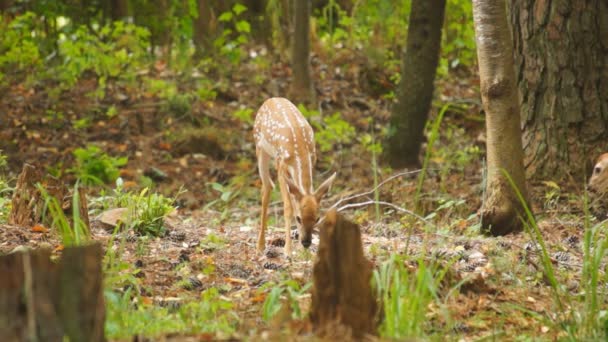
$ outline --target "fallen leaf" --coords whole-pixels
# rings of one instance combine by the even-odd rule
[[[170,151],[172,147],[173,146],[169,143],[163,142],[159,142],[158,145],[159,149],[167,151]]]
[[[267,296],[263,293],[262,293],[258,295],[252,298],[251,297],[251,302],[256,303],[261,303],[265,301],[266,297]]]
[[[242,284],[246,284],[247,282],[246,280],[238,278],[226,277],[228,278],[224,278],[224,280],[231,283]]]
[[[63,251],[64,249],[64,245],[61,244],[57,246],[54,250],[54,252],[56,252]]]
[[[44,233],[48,232],[48,228],[47,228],[40,224],[37,224],[33,226],[31,230],[34,232],[40,233]]]

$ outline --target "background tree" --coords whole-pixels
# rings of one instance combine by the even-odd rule
[[[608,144],[608,2],[601,0],[580,1],[576,0],[553,1],[515,0],[511,2],[511,23],[514,40],[517,82],[521,96],[520,101],[524,129],[523,142],[525,153],[525,165],[529,174],[538,177],[553,177],[569,170],[581,174],[581,165],[597,156],[596,150],[590,153],[590,149],[607,150]]]
[[[128,1],[126,0],[112,0],[110,1],[109,2],[110,12],[110,16],[113,21],[125,19],[128,15]]]
[[[212,46],[212,8],[209,0],[197,0],[198,17],[193,22],[194,26],[193,33],[193,39],[197,52],[199,56],[205,53],[208,53]]]
[[[513,65],[512,42],[507,22],[506,5],[504,1],[495,1],[473,0],[473,8],[482,101],[486,115],[487,149],[487,177],[484,204],[481,210],[482,230],[493,235],[501,235],[522,229],[520,217],[523,213],[521,204],[503,171],[507,172],[520,192],[527,198],[523,161],[523,155],[520,126],[520,118],[515,77]]]
[[[311,103],[315,103],[315,95],[311,76],[310,65],[310,22],[311,2],[308,0],[296,0],[294,7],[294,34],[292,54],[291,58],[292,62],[292,80],[291,84],[290,97],[295,101]]]
[[[420,148],[423,138],[423,132],[431,105],[434,88],[434,81],[439,58],[442,26],[446,0],[413,0],[409,22],[406,50],[403,56],[402,74],[398,92],[398,102],[393,108],[390,125],[391,129],[388,142],[388,159],[391,166],[396,168],[418,165]]]

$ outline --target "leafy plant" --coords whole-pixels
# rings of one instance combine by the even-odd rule
[[[13,73],[17,71],[25,71],[32,72],[36,70],[41,66],[43,61],[41,52],[38,46],[38,42],[31,33],[36,30],[38,25],[35,14],[31,12],[27,12],[10,20],[4,20],[3,14],[0,18],[0,34],[3,38],[0,42],[0,82],[3,82],[5,73]]]
[[[252,115],[254,111],[250,108],[241,108],[233,112],[233,116],[240,121],[250,125],[253,124],[254,119]]]
[[[85,26],[78,27],[73,34],[65,37],[65,39],[59,41],[59,54],[63,60],[62,64],[48,71],[57,77],[60,82],[60,89],[68,89],[74,86],[85,72],[93,72],[98,78],[98,88],[94,95],[99,98],[103,98],[105,94],[105,89],[108,79],[112,78],[132,82],[135,78],[137,69],[141,67],[146,59],[149,33],[146,29],[127,23],[117,21],[102,27],[94,34]]]
[[[249,22],[243,18],[242,14],[247,10],[247,7],[239,3],[236,3],[231,10],[223,13],[218,17],[218,21],[225,23],[227,26],[220,35],[214,42],[214,46],[219,49],[221,55],[228,58],[229,61],[234,64],[238,64],[242,58],[242,54],[241,49],[242,45],[248,42],[251,29]]]
[[[221,220],[225,219],[229,213],[227,209],[229,204],[238,196],[240,192],[240,188],[237,188],[232,184],[225,186],[219,183],[213,182],[215,183],[208,183],[208,185],[214,190],[220,193],[220,197],[212,201],[205,206],[205,209],[215,206],[219,206],[222,211]]]
[[[264,321],[269,322],[280,310],[285,301],[286,301],[290,308],[292,319],[302,319],[302,312],[300,308],[299,301],[300,297],[306,293],[312,284],[310,283],[302,286],[296,281],[292,279],[289,279],[277,284],[270,283],[261,290],[264,290],[272,285],[272,287],[265,300],[262,309],[262,317]]]
[[[126,221],[127,225],[137,233],[141,235],[160,236],[164,235],[166,231],[164,224],[164,217],[175,209],[173,205],[174,199],[168,198],[156,193],[149,193],[148,188],[144,188],[138,195],[130,194],[127,196],[129,199],[127,207],[127,216]]]
[[[75,157],[76,166],[70,169],[83,184],[88,185],[106,184],[115,181],[118,177],[120,173],[119,168],[125,165],[128,161],[127,157],[110,157],[99,148],[93,145],[89,145],[86,149],[78,148],[72,152]]]
[[[318,145],[321,152],[327,152],[333,150],[338,145],[351,143],[355,140],[356,132],[355,128],[342,118],[341,114],[337,112],[331,115],[320,118],[319,112],[314,110],[308,110],[304,105],[300,104],[298,108],[315,129],[315,140]]]

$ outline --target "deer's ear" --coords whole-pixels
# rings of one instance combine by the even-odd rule
[[[335,173],[331,176],[321,184],[317,190],[316,190],[314,195],[318,202],[319,201],[320,201],[323,196],[328,192],[331,187],[331,186],[337,175],[336,171]]]
[[[296,199],[296,200],[300,201],[303,196],[300,190],[296,184],[295,184],[291,178],[291,177],[288,176],[284,178],[287,184],[290,195],[291,193]]]

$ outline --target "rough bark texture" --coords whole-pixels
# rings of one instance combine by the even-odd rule
[[[313,268],[313,282],[312,299],[310,319],[317,334],[323,337],[331,339],[344,338],[349,336],[358,339],[368,334],[375,335],[377,331],[378,306],[371,287],[372,266],[364,255],[359,227],[341,216],[333,209],[327,213],[321,232],[319,249]]]
[[[295,0],[294,13],[294,34],[293,47],[291,59],[293,72],[290,95],[291,99],[296,102],[303,102],[311,104],[316,102],[311,75],[310,64],[310,19],[311,5],[310,0]]]
[[[42,250],[19,252],[0,257],[0,298],[0,335],[3,341],[63,341],[65,336],[71,341],[104,341],[104,327],[105,313],[101,262],[102,250],[99,244],[82,247],[73,247],[64,249],[63,256],[58,264],[50,261],[50,250]]]
[[[512,45],[508,24],[505,1],[495,1],[473,0],[473,9],[480,77],[482,102],[486,115],[487,145],[487,165],[488,171],[484,203],[480,211],[482,222],[482,230],[493,235],[501,235],[520,230],[523,226],[520,218],[523,214],[522,206],[504,173],[508,173],[515,185],[527,200],[527,195],[523,163],[523,155],[520,126],[520,117],[517,91],[513,66]]]
[[[439,58],[442,27],[446,0],[413,0],[410,15],[406,48],[403,59],[403,65],[401,81],[398,92],[398,102],[393,108],[391,120],[391,131],[388,143],[388,160],[391,166],[396,168],[412,166],[419,166],[419,153],[423,138],[423,132],[431,105],[434,88],[434,81]]]
[[[515,50],[515,64],[519,89],[524,132],[523,139],[526,166],[529,176],[553,178],[567,170],[582,178],[586,171],[583,165],[591,165],[591,159],[601,152],[608,150],[608,2],[604,0],[511,0],[510,14]]]

